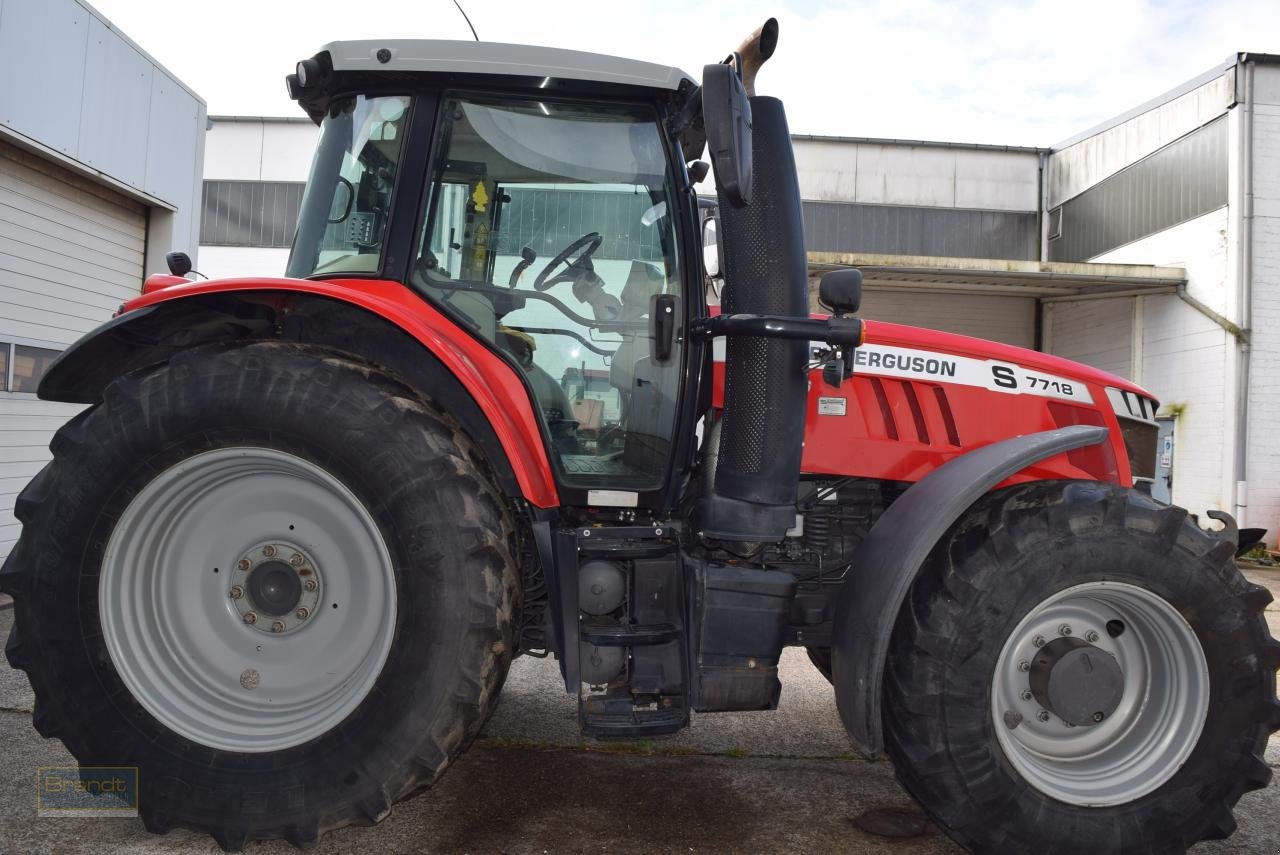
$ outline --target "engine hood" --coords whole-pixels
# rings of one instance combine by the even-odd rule
[[[1066,377],[1098,386],[1115,388],[1154,400],[1156,396],[1142,387],[1114,374],[1068,359],[1020,347],[952,333],[880,321],[866,320],[866,344],[936,352],[983,360],[993,360],[1009,363],[1048,374]]]

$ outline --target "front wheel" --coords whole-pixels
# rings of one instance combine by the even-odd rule
[[[394,801],[435,781],[478,731],[493,706],[512,654],[512,614],[519,608],[513,522],[474,444],[451,419],[397,381],[346,357],[283,342],[193,350],[112,383],[103,402],[73,419],[53,440],[54,459],[21,494],[15,509],[24,531],[0,574],[0,588],[15,595],[15,624],[6,649],[11,665],[27,672],[36,694],[35,724],[43,736],[60,738],[81,765],[139,767],[139,813],[152,831],[186,827],[209,832],[229,851],[252,839],[280,837],[311,846],[324,830],[382,819]]]
[[[894,631],[886,677],[885,744],[901,782],[958,842],[978,852],[1106,853],[1181,852],[1201,839],[1226,837],[1236,828],[1231,809],[1244,792],[1267,785],[1271,772],[1262,758],[1268,736],[1280,723],[1274,683],[1280,645],[1269,637],[1262,614],[1270,593],[1245,581],[1233,564],[1233,546],[1200,530],[1181,509],[1160,505],[1135,492],[1097,483],[1038,483],[991,494],[967,514],[935,551],[914,586]]]

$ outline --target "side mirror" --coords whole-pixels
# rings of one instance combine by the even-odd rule
[[[724,63],[704,66],[702,83],[703,123],[718,188],[735,207],[742,207],[750,203],[752,184],[752,122],[750,102],[738,73],[732,66]]]
[[[854,267],[826,272],[821,278],[819,286],[819,303],[833,312],[837,317],[858,312],[862,294],[862,272]]]
[[[718,232],[718,223],[716,217],[709,217],[703,222],[702,235],[702,252],[704,271],[708,277],[717,278],[722,275],[720,260],[720,250]]]
[[[165,259],[168,268],[171,274],[175,276],[185,277],[194,268],[191,259],[185,252],[174,251],[166,254]]]

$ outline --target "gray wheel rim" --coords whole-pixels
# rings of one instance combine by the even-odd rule
[[[334,728],[367,697],[391,649],[396,613],[396,580],[389,551],[371,515],[351,491],[321,467],[290,454],[266,448],[238,447],[200,453],[160,473],[127,505],[106,546],[99,587],[100,621],[111,660],[133,697],[167,728],[194,742],[216,749],[243,752],[275,752],[307,742]],[[246,566],[276,555],[312,584],[295,611],[273,618],[247,623],[245,600],[232,591]]]
[[[1193,629],[1170,603],[1149,590],[1126,583],[1101,581],[1079,584],[1054,594],[1032,609],[1007,639],[996,665],[991,696],[994,728],[1005,756],[1023,778],[1040,792],[1066,803],[1084,806],[1105,806],[1129,803],[1159,788],[1183,765],[1203,730],[1209,703],[1209,677],[1204,651]],[[1058,638],[1062,626],[1115,657],[1125,676],[1123,695],[1112,716],[1097,725],[1073,727],[1041,708],[1034,698],[1027,698],[1029,679],[1021,664],[1034,658],[1038,639]],[[1119,621],[1124,631],[1114,638],[1106,629],[1111,621]]]

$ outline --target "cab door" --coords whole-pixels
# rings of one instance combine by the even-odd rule
[[[656,109],[647,105],[456,94],[443,96],[438,115],[424,222],[413,285],[462,318],[466,326],[519,368],[541,419],[557,479],[567,497],[578,494],[589,504],[637,506],[641,496],[665,491],[681,395],[685,353],[680,334],[684,311],[676,189]]]

